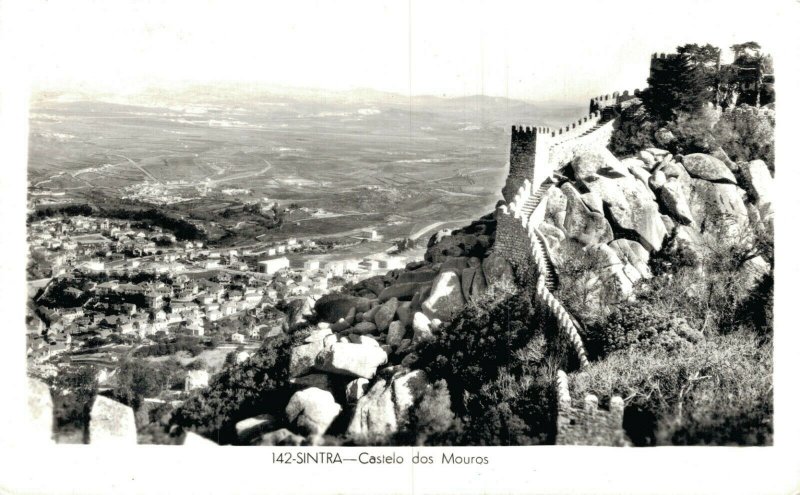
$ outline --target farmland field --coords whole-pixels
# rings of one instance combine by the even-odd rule
[[[496,203],[506,171],[510,125],[516,123],[563,125],[587,112],[583,105],[537,105],[499,98],[473,97],[450,99],[417,96],[412,100],[394,95],[371,92],[292,94],[249,88],[205,87],[168,92],[147,92],[123,100],[105,95],[38,94],[31,105],[29,156],[29,185],[36,193],[65,192],[59,200],[93,203],[117,200],[158,207],[208,224],[212,242],[229,243],[268,237],[334,235],[364,228],[375,228],[388,239],[405,237],[434,222],[459,221],[488,213]],[[261,201],[300,207],[279,230],[267,230],[254,215],[233,213],[223,218],[221,212]]]

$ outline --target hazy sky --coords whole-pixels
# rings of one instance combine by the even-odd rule
[[[371,88],[402,93],[458,96],[480,93],[533,100],[582,100],[588,95],[644,86],[651,51],[672,51],[676,45],[688,42],[709,43],[724,47],[736,42],[757,40],[769,51],[782,42],[772,24],[780,19],[792,2],[641,1],[543,2],[464,1],[296,0],[281,2],[226,0],[28,0],[20,7],[28,17],[21,33],[29,40],[24,44],[33,85],[51,87],[78,83],[124,92],[148,85],[180,81],[233,80],[330,89]]]

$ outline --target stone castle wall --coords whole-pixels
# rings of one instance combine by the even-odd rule
[[[506,202],[510,203],[517,191],[523,184],[525,179],[534,183],[534,174],[537,169],[542,170],[547,168],[549,143],[552,131],[546,127],[534,127],[512,126],[510,149],[509,170],[506,183],[502,191],[503,196]]]
[[[622,398],[618,396],[611,397],[608,411],[598,408],[598,398],[590,393],[586,395],[580,407],[574,407],[570,394],[567,376],[563,371],[559,370],[556,378],[557,404],[558,409],[557,414],[556,445],[613,446],[627,446],[632,445],[623,428],[624,402]]]
[[[521,218],[515,215],[515,210],[510,210],[507,206],[503,205],[497,209],[496,213],[497,225],[494,252],[500,255],[511,263],[517,273],[528,268],[531,264],[530,258],[532,249],[525,225],[522,224]]]
[[[606,147],[610,140],[614,127],[614,121],[612,120],[603,124],[588,134],[575,138],[565,140],[551,147],[549,151],[549,158],[553,165],[553,169],[558,170],[570,162],[574,157],[577,150],[586,149],[597,147]]]

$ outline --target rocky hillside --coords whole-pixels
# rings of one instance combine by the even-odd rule
[[[660,434],[695,439],[707,428],[708,417],[724,417],[728,421],[762,421],[762,396],[771,386],[771,360],[768,342],[771,334],[772,206],[770,169],[759,159],[734,163],[720,147],[711,153],[674,154],[654,147],[637,149],[633,140],[620,158],[606,148],[611,133],[618,137],[621,128],[614,119],[640,100],[627,98],[616,107],[608,107],[571,140],[563,139],[549,149],[552,174],[541,184],[524,186],[516,200],[460,229],[439,232],[430,239],[424,259],[320,298],[292,301],[282,336],[271,338],[246,362],[227,365],[206,390],[195,394],[172,415],[170,435],[178,439],[183,431],[194,431],[224,444],[371,444],[394,443],[501,444],[563,443],[646,444]],[[722,366],[734,348],[741,359],[731,376]],[[740,387],[721,392],[755,376],[752,394]],[[666,143],[670,129],[655,133]],[[718,358],[709,369],[708,355]]]

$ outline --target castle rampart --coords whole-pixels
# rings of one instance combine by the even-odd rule
[[[494,250],[513,266],[519,278],[525,280],[532,276],[535,281],[534,298],[538,308],[545,313],[556,326],[560,335],[566,338],[575,352],[582,368],[589,364],[577,323],[552,292],[557,278],[550,257],[546,239],[538,231],[537,227],[543,221],[546,192],[553,182],[551,178],[554,172],[569,163],[579,149],[607,146],[613,131],[614,119],[619,103],[634,97],[628,90],[594,98],[590,102],[590,114],[562,128],[554,130],[547,127],[513,126],[511,134],[509,174],[502,193],[506,203],[498,206],[496,213],[497,225]],[[638,90],[632,94],[638,95]]]
[[[594,395],[588,394],[584,397],[582,407],[574,407],[572,399],[570,395],[567,375],[563,370],[558,370],[555,384],[557,399],[557,420],[556,445],[563,445],[628,446],[630,442],[623,428],[624,408],[624,400],[618,396],[611,396],[608,411],[598,408],[598,398]]]
[[[547,153],[549,148],[551,131],[548,127],[512,126],[509,167],[509,172],[506,184],[502,191],[503,197],[507,202],[511,202],[516,191],[526,178],[536,185],[536,170],[544,171],[547,167],[548,161]]]

